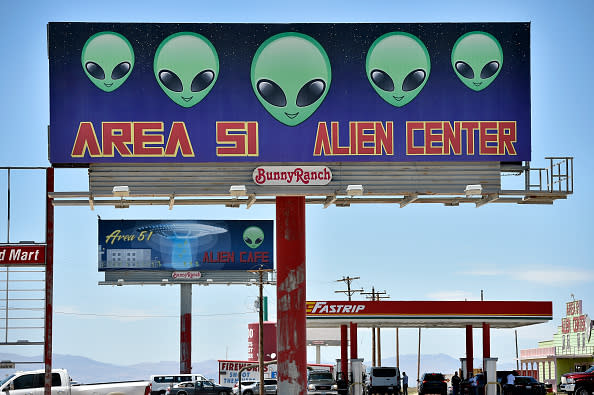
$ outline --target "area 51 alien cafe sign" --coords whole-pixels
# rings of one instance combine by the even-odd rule
[[[99,220],[98,227],[99,261],[99,271],[115,271],[119,270],[130,271],[171,270],[173,279],[186,280],[194,280],[201,277],[201,270],[239,270],[274,269],[273,220]]]
[[[48,27],[50,86],[50,161],[55,165],[99,163],[189,163],[248,162],[265,163],[449,161],[511,161],[530,160],[530,23],[312,24],[230,24],[50,23]]]

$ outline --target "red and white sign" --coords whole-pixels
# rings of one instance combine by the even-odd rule
[[[201,278],[201,274],[200,272],[190,271],[177,271],[172,273],[172,277],[173,279],[182,280],[195,280]]]
[[[225,360],[219,360],[219,384],[227,386],[232,386],[239,381],[239,370],[247,366],[253,366],[242,371],[241,376],[241,381],[259,381],[259,368],[257,362],[249,361]],[[265,365],[263,369],[265,378],[277,378],[277,368],[276,364]]]
[[[46,256],[46,245],[23,245],[17,244],[15,245],[0,245],[0,265],[20,265],[24,266],[31,265],[44,265]]]
[[[253,172],[253,181],[258,185],[294,186],[327,185],[332,179],[332,174],[329,168],[325,166],[259,166]]]

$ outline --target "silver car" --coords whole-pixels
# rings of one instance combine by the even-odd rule
[[[260,385],[259,381],[251,381],[249,382],[242,382],[241,387],[241,395],[260,395]],[[277,394],[277,379],[264,379],[264,394],[271,395]],[[233,387],[234,394],[239,394],[238,387]]]

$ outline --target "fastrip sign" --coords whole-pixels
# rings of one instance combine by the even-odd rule
[[[17,244],[15,245],[0,245],[0,265],[18,265],[22,266],[33,265],[45,265],[46,253],[46,245],[23,245]]]

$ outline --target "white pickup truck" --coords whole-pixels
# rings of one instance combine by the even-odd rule
[[[91,384],[76,384],[72,382],[68,372],[64,369],[52,369],[52,387],[51,391],[52,395],[150,395],[151,391],[151,381],[135,381],[115,382]],[[0,392],[4,395],[44,395],[44,390],[45,374],[44,370],[38,370],[34,371],[25,371],[12,374],[0,381]]]

